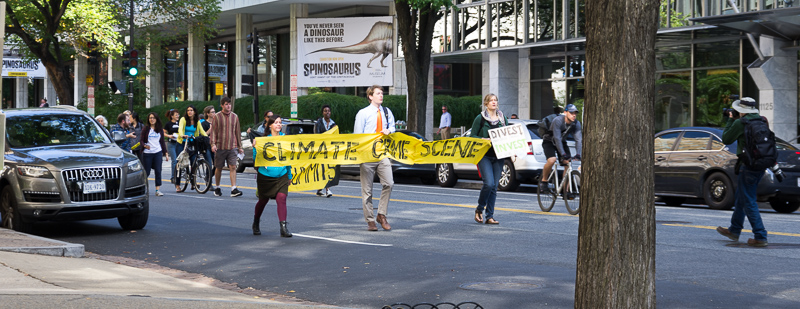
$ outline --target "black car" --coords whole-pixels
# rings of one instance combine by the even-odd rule
[[[725,146],[722,142],[722,129],[707,127],[682,127],[661,131],[655,135],[655,156],[654,160],[655,186],[655,195],[668,205],[680,205],[688,198],[703,198],[708,206],[714,209],[729,209],[734,206],[736,179],[734,169],[737,159],[736,153],[737,143]],[[779,165],[786,178],[780,183],[768,168],[759,184],[757,195],[760,202],[768,201],[775,211],[783,213],[790,213],[800,208],[800,153],[797,148],[780,139],[776,138]]]
[[[413,165],[402,163],[392,160],[392,173],[396,176],[419,177],[422,183],[430,185],[436,183],[436,169],[435,164],[413,164]],[[342,175],[343,174],[360,176],[360,165],[354,164],[356,165],[340,165]],[[425,141],[427,140],[418,133],[407,130],[397,130],[396,132],[405,134],[412,137]]]

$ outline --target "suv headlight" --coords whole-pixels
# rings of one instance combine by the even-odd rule
[[[34,166],[18,166],[17,169],[19,174],[23,176],[33,177],[40,178],[53,178],[53,176],[48,169],[44,167]]]
[[[142,170],[142,166],[140,162],[137,160],[132,161],[128,162],[127,167],[130,172],[136,172]]]

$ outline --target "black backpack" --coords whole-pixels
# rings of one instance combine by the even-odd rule
[[[760,171],[775,165],[777,161],[777,152],[774,133],[769,128],[768,124],[763,118],[759,117],[758,119],[753,119],[739,118],[744,125],[744,131],[745,143],[743,147],[743,153],[740,157],[745,165],[751,169]]]
[[[557,114],[552,114],[545,117],[541,120],[539,121],[538,126],[538,132],[540,137],[544,139],[545,134],[552,133],[551,127],[552,121],[559,115]]]

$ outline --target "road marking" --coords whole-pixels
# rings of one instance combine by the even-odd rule
[[[371,246],[390,247],[394,245],[390,244],[381,244],[371,243],[352,241],[343,240],[331,238],[315,236],[301,234],[297,233],[293,233],[294,236],[296,236],[315,239],[325,240],[335,242],[339,242],[352,244],[367,245]]]
[[[679,224],[661,224],[667,226],[686,227],[703,229],[714,230],[716,229],[716,227],[708,226],[695,225]],[[789,236],[796,237],[800,237],[800,234],[796,233],[792,233],[778,232],[769,231],[768,234],[771,235]],[[741,233],[742,232],[747,233],[752,233],[752,230],[742,229]]]

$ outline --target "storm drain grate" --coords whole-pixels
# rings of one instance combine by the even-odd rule
[[[545,285],[539,284],[528,283],[520,282],[477,282],[475,283],[469,283],[460,285],[459,288],[467,290],[494,291],[528,291],[533,290],[540,289]]]

